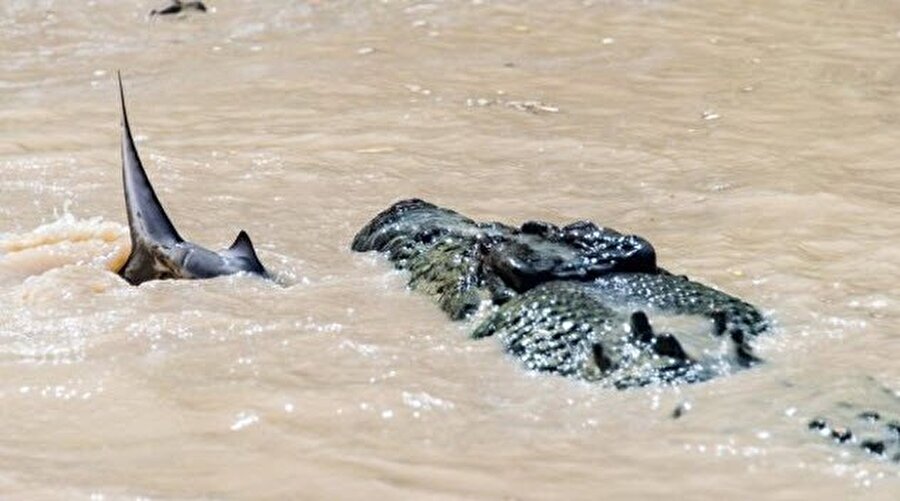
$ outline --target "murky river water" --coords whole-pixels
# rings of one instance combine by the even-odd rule
[[[899,417],[900,228],[900,3],[889,1],[556,1],[209,2],[216,12],[179,19],[146,19],[154,1],[0,1],[0,309],[0,495],[5,498],[371,498],[643,498],[898,499],[900,467],[833,444],[805,430],[808,419],[852,404]],[[492,340],[468,341],[471,323],[451,324],[428,298],[406,291],[404,278],[380,258],[348,251],[355,230],[392,201],[415,195],[479,219],[567,221],[584,218],[647,237],[656,245],[662,265],[758,303],[780,323],[774,335],[759,344],[766,366],[699,386],[621,392],[523,372]],[[120,172],[116,69],[124,73],[131,119],[148,172],[182,235],[216,248],[245,228],[285,287],[245,277],[128,285],[109,271],[128,251]],[[681,419],[670,418],[678,404],[690,409]]]

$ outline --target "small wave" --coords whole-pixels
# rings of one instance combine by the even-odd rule
[[[57,220],[21,234],[0,234],[0,279],[22,279],[69,265],[80,265],[115,271],[122,267],[130,252],[130,240],[127,226],[116,223],[104,221],[100,218],[79,219],[71,214],[65,214]]]

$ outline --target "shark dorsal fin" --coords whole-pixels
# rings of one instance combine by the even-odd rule
[[[265,270],[262,264],[259,260],[249,235],[243,230],[241,230],[232,245],[227,250],[223,252],[231,257],[238,258],[243,258],[254,265],[259,267],[259,270]]]
[[[139,245],[151,242],[164,245],[170,245],[182,242],[182,239],[166,214],[149,180],[140,160],[131,132],[126,111],[124,93],[120,74],[118,74],[118,80],[122,110],[122,147],[123,179],[128,218],[132,242],[132,253],[136,252]]]
[[[243,230],[241,230],[232,245],[228,249],[229,252],[236,256],[251,257],[256,257],[255,249],[253,247],[252,242],[247,233]]]

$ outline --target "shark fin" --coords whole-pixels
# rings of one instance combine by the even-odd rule
[[[132,243],[132,254],[139,252],[141,244],[153,243],[166,246],[184,242],[166,214],[149,180],[140,160],[131,132],[126,110],[121,75],[118,73],[118,80],[122,110],[122,153],[123,179],[128,218]]]
[[[253,271],[264,273],[265,270],[256,253],[249,235],[243,230],[241,230],[232,245],[222,253],[234,258],[243,258],[257,270]]]

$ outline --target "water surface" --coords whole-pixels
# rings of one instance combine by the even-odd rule
[[[899,466],[834,446],[804,429],[811,416],[842,412],[842,402],[900,417],[898,229],[900,113],[900,4],[887,1],[557,1],[209,2],[215,12],[178,19],[147,19],[155,1],[0,1],[0,409],[0,494],[15,498],[273,498],[303,495],[316,498],[643,498],[896,499],[900,486]],[[482,220],[591,220],[651,239],[663,265],[761,305],[779,324],[757,349],[767,365],[699,386],[619,392],[522,371],[492,340],[468,341],[472,323],[451,324],[429,299],[405,290],[405,277],[376,256],[352,254],[347,247],[357,229],[395,199],[418,196]],[[243,277],[128,285],[111,272],[128,250],[120,175],[116,69],[123,70],[132,125],[147,169],[181,234],[211,247],[225,246],[244,228],[284,286]],[[690,410],[678,421],[670,417],[678,404]]]

